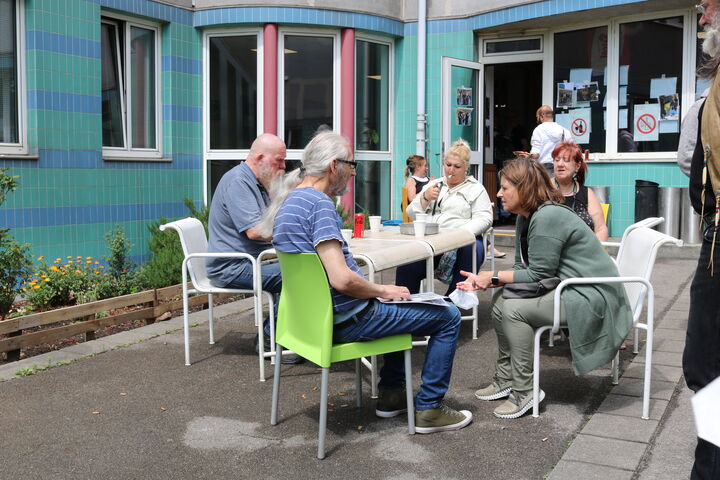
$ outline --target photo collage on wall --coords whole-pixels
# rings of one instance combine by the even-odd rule
[[[461,126],[472,126],[473,100],[472,88],[461,86],[456,88],[456,125]]]

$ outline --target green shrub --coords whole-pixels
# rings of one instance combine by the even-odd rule
[[[118,225],[104,235],[109,248],[110,254],[107,260],[110,275],[116,278],[119,278],[131,272],[134,267],[133,262],[128,258],[132,245],[128,240],[121,226]]]

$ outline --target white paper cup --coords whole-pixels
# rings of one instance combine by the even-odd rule
[[[353,230],[351,229],[341,229],[341,232],[346,242],[349,243],[352,237]]]
[[[372,232],[380,232],[381,228],[381,216],[369,216],[369,220],[370,230]]]
[[[422,221],[417,221],[413,222],[414,228],[415,237],[418,238],[422,238],[425,236],[426,226],[426,222]]]
[[[417,213],[415,216],[415,221],[418,222],[427,222],[429,217],[429,214],[423,213]]]

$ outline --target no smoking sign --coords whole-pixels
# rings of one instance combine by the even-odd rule
[[[587,131],[587,122],[581,118],[577,118],[572,122],[571,129],[572,134],[577,137],[581,137],[585,135]]]

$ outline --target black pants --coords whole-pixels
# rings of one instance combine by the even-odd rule
[[[715,261],[715,273],[712,277],[708,268],[710,256],[711,244],[705,240],[702,245],[697,268],[691,287],[691,298],[685,347],[683,355],[683,372],[689,388],[695,393],[720,375],[720,244],[716,246]],[[720,447],[699,438],[695,454],[695,461],[690,479],[707,480],[720,478]]]

